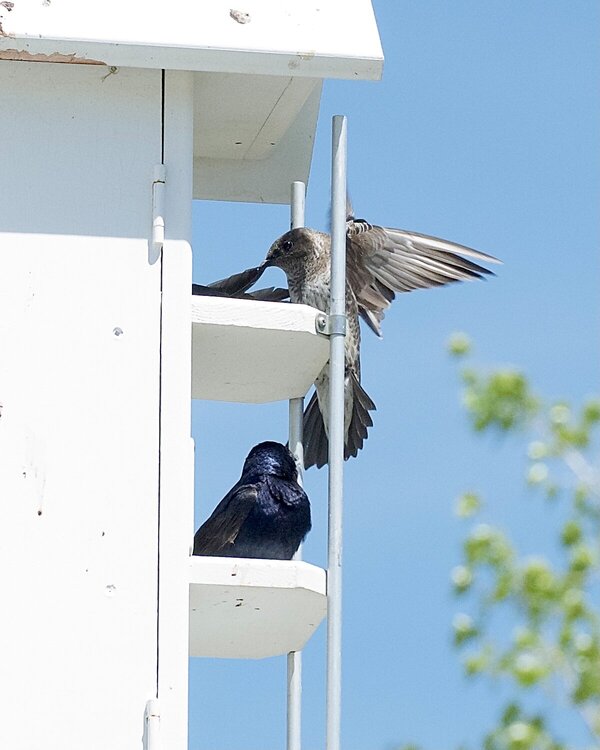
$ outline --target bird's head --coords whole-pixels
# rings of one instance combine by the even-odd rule
[[[262,474],[268,474],[281,477],[295,481],[297,478],[297,468],[295,460],[293,456],[287,447],[280,443],[272,441],[267,441],[258,444],[251,449],[245,461],[243,469],[243,475]]]
[[[315,252],[314,245],[314,237],[317,233],[312,230],[305,228],[296,228],[287,232],[275,241],[271,246],[267,254],[264,264],[266,266],[276,266],[286,271],[290,270],[293,266],[299,263],[304,263]]]

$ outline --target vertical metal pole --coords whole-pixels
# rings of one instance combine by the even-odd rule
[[[291,229],[300,227],[304,227],[305,217],[305,184],[299,180],[292,183],[291,194]]]
[[[301,704],[302,682],[302,657],[301,652],[290,652],[287,656],[287,750],[301,750]],[[304,464],[304,458],[302,438],[304,398],[297,398],[289,400],[289,446],[298,463],[298,484],[303,485],[302,468]],[[305,192],[305,185],[301,182],[293,182],[291,196],[291,229],[304,226]],[[293,559],[301,559],[302,555],[300,547]]]
[[[346,174],[347,122],[345,117],[337,115],[333,117],[332,136],[332,228],[331,251],[331,290],[330,313],[331,319],[329,401],[329,474],[328,572],[327,667],[327,695],[326,750],[340,750],[341,702],[342,570],[342,535],[344,428],[345,327],[343,323],[345,318],[346,210]]]

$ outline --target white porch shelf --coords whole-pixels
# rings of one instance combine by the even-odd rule
[[[191,557],[190,563],[189,616],[189,656],[231,658],[262,658],[284,654],[302,649],[325,616],[327,608],[325,570],[305,562],[213,557]]]
[[[192,296],[192,398],[233,402],[264,403],[304,396],[329,357],[329,338],[316,332],[317,310],[306,305]]]

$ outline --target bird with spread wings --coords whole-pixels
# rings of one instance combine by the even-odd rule
[[[352,209],[348,202],[346,233],[346,304],[347,332],[345,340],[345,458],[355,457],[363,445],[373,421],[370,413],[377,407],[362,387],[360,373],[360,338],[359,315],[377,336],[381,337],[381,325],[386,310],[395,298],[396,294],[483,278],[493,273],[478,262],[501,263],[497,258],[469,247],[435,237],[407,230],[378,226],[354,217]],[[280,267],[287,275],[290,302],[307,304],[328,313],[330,293],[331,236],[306,227],[287,231],[272,244],[263,264],[216,283],[232,289],[231,279],[244,279],[244,295],[269,266]],[[315,391],[304,412],[304,446],[305,468],[315,465],[319,468],[328,461],[328,364],[315,379]],[[284,290],[261,290],[263,300],[282,301]]]

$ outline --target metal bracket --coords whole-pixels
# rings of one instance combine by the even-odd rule
[[[166,168],[164,164],[159,164],[154,167],[154,176],[152,186],[152,233],[150,245],[149,262],[152,264],[158,260],[162,251],[165,237],[165,222],[164,218],[165,206],[165,198]]]
[[[324,313],[319,313],[316,317],[316,321],[315,326],[318,333],[329,336],[334,335],[340,335],[345,336],[347,328],[347,319],[345,315],[328,315]]]
[[[160,708],[158,700],[155,699],[147,701],[144,714],[144,725],[143,746],[144,750],[160,750]]]

